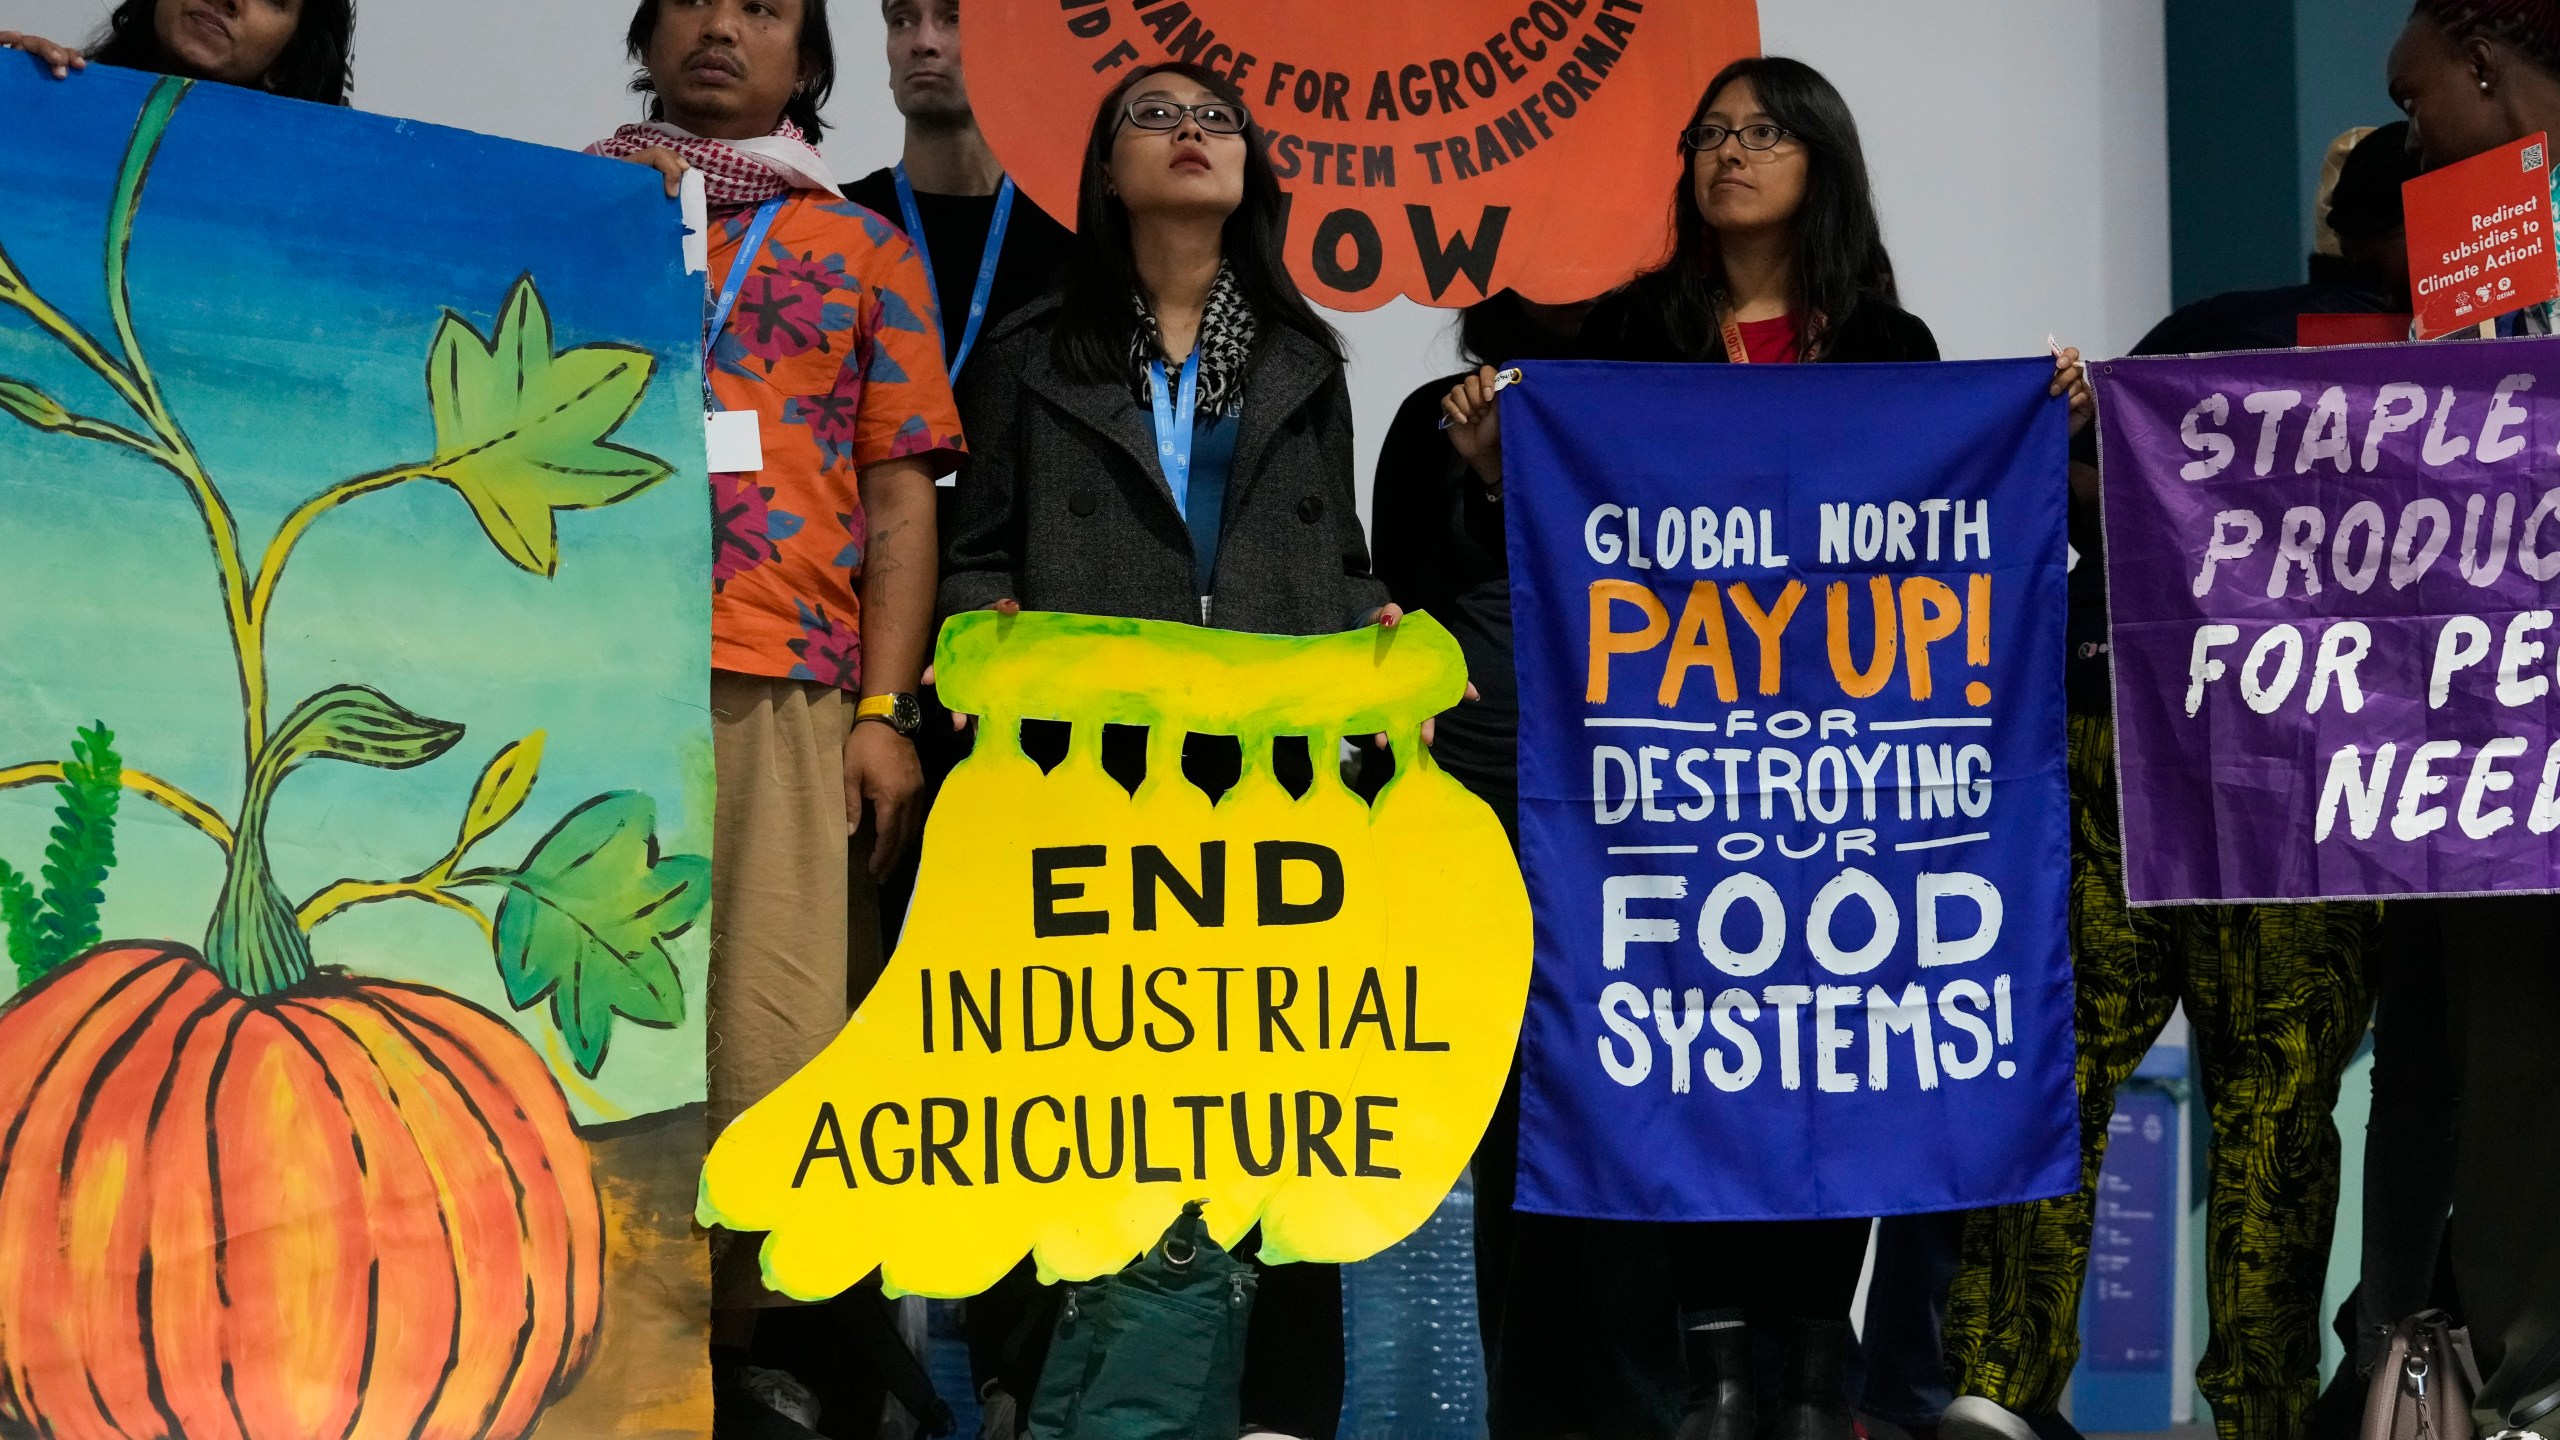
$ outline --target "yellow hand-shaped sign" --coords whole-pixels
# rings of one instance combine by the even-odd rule
[[[1418,731],[1464,689],[1463,657],[1447,632],[1424,616],[1390,629],[1305,639],[1238,635],[1152,622],[981,612],[949,623],[936,656],[941,689],[952,709],[982,716],[979,746],[947,781],[931,818],[914,906],[897,957],[843,1034],[810,1066],[737,1120],[716,1142],[702,1179],[702,1221],[767,1235],[762,1254],[766,1284],[801,1299],[833,1295],[880,1267],[892,1291],[954,1297],[979,1293],[1030,1251],[1046,1276],[1085,1279],[1121,1268],[1159,1235],[1188,1199],[1205,1198],[1216,1239],[1231,1246],[1259,1221],[1266,1260],[1356,1261],[1405,1237],[1429,1215],[1469,1158],[1503,1084],[1524,1006],[1532,950],[1528,900],[1495,816],[1433,765]],[[1372,806],[1345,789],[1331,764],[1338,738],[1384,732],[1394,743],[1398,774]],[[1191,732],[1240,737],[1242,780],[1216,803],[1181,774],[1181,742]],[[1147,776],[1132,796],[1101,764],[1105,723],[1149,728]],[[1046,774],[1016,741],[1023,718],[1070,721],[1069,756]],[[1315,781],[1296,798],[1273,772],[1273,743],[1284,734],[1309,737]]]

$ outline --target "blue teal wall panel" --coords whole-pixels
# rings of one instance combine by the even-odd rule
[[[2166,0],[2168,133],[2171,174],[2172,298],[2179,305],[2220,292],[2297,283],[2304,273],[2301,216],[2307,203],[2300,175],[2295,0]],[[2303,0],[2306,5],[2328,6],[2337,0]]]
[[[2388,52],[2407,18],[2411,0],[2165,0],[2174,300],[2181,304],[2225,291],[2284,285],[2301,281],[2314,232],[2313,208],[2327,146],[2343,130],[2396,119],[2383,78]]]
[[[2312,205],[2328,145],[2338,134],[2350,128],[2386,124],[2400,116],[2386,94],[2385,61],[2410,12],[2411,0],[2303,0],[2297,12],[2298,182],[2303,200],[2300,247],[2307,251],[2313,235]]]

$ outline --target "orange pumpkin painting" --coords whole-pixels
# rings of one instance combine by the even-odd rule
[[[7,1175],[0,1189],[0,1329],[12,1399],[58,1437],[272,1435],[468,1437],[521,1435],[588,1359],[599,1314],[603,1224],[585,1150],[540,1060],[496,1017],[437,991],[339,977],[313,977],[267,1004],[245,997],[200,957],[178,946],[99,949],[23,995],[0,1030],[0,1093],[19,1097],[5,1110]],[[241,1323],[199,1326],[194,1317],[246,1310]]]
[[[230,213],[207,204],[207,158],[254,149],[482,146],[460,170],[565,165],[607,200],[646,188],[614,166],[301,108],[217,86],[104,71],[61,84],[0,73],[0,109],[76,137],[118,116],[87,286],[74,284],[58,199],[48,234],[9,233],[33,209],[0,190],[0,506],[31,526],[0,541],[1,686],[68,714],[83,675],[115,678],[98,708],[133,720],[78,724],[67,752],[0,759],[1,823],[51,794],[43,835],[0,826],[0,1440],[514,1440],[535,1433],[671,1436],[708,1430],[698,1246],[683,1225],[701,1149],[699,1015],[709,861],[666,844],[659,795],[608,786],[618,764],[665,788],[688,837],[708,824],[695,755],[612,747],[616,723],[657,735],[633,703],[585,703],[547,643],[603,647],[698,727],[709,560],[699,462],[681,398],[651,394],[662,366],[695,385],[682,305],[648,343],[578,338],[532,272],[439,313],[341,322],[409,337],[408,406],[367,400],[327,458],[381,435],[395,461],[331,483],[279,478],[329,447],[238,434],[276,384],[255,364],[207,363],[203,296],[153,303],[143,277],[255,268],[218,253]],[[170,637],[215,637],[221,689],[177,695],[206,665],[76,631],[117,611],[28,581],[46,524],[76,536],[82,507],[192,544],[134,544],[165,585]],[[594,596],[673,595],[654,651]],[[682,554],[646,555],[668,533],[587,513],[651,506],[689,519]],[[653,276],[661,299],[689,291],[671,226]],[[151,236],[154,177],[168,173],[176,241]],[[408,555],[418,574],[392,594],[369,587]],[[545,769],[569,772],[575,804],[547,803]],[[559,289],[598,309],[600,291],[574,274]],[[329,291],[247,302],[263,316]],[[421,277],[470,269],[421,255]]]

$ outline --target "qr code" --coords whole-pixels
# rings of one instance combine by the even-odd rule
[[[2522,170],[2527,173],[2542,169],[2544,165],[2544,146],[2538,144],[2527,147],[2522,153]]]

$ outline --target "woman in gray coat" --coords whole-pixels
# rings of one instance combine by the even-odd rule
[[[958,397],[973,458],[945,512],[946,557],[940,597],[945,614],[998,605],[1174,621],[1259,633],[1316,634],[1397,618],[1370,566],[1352,487],[1352,415],[1339,340],[1298,291],[1281,260],[1282,196],[1246,106],[1222,76],[1174,63],[1135,74],[1103,101],[1085,157],[1076,248],[1058,293],[1010,316],[972,367]]]
[[[970,365],[958,397],[972,458],[943,512],[946,552],[939,599],[945,615],[994,606],[1173,621],[1237,631],[1308,635],[1399,621],[1382,583],[1373,578],[1352,484],[1352,415],[1339,340],[1297,290],[1281,259],[1282,195],[1244,101],[1222,76],[1174,63],[1133,74],[1100,105],[1085,157],[1076,244],[1059,292],[1009,316]],[[1341,1291],[1335,1266],[1262,1266],[1239,1402],[1245,1428],[1330,1440],[1343,1398]],[[1236,783],[1242,754],[1233,738],[1192,735],[1184,745],[1184,773],[1214,795]],[[971,1302],[972,1333],[1046,1334],[1001,1312],[1030,1286],[1019,1272],[995,1306]],[[1145,760],[1139,735],[1114,729],[1104,732],[1104,766],[1132,785]],[[1020,743],[1046,764],[1065,753],[1064,727],[1026,722]],[[1302,787],[1316,758],[1284,741],[1273,766],[1282,783]],[[1037,1374],[1037,1360],[1022,1355],[1001,1362]]]

